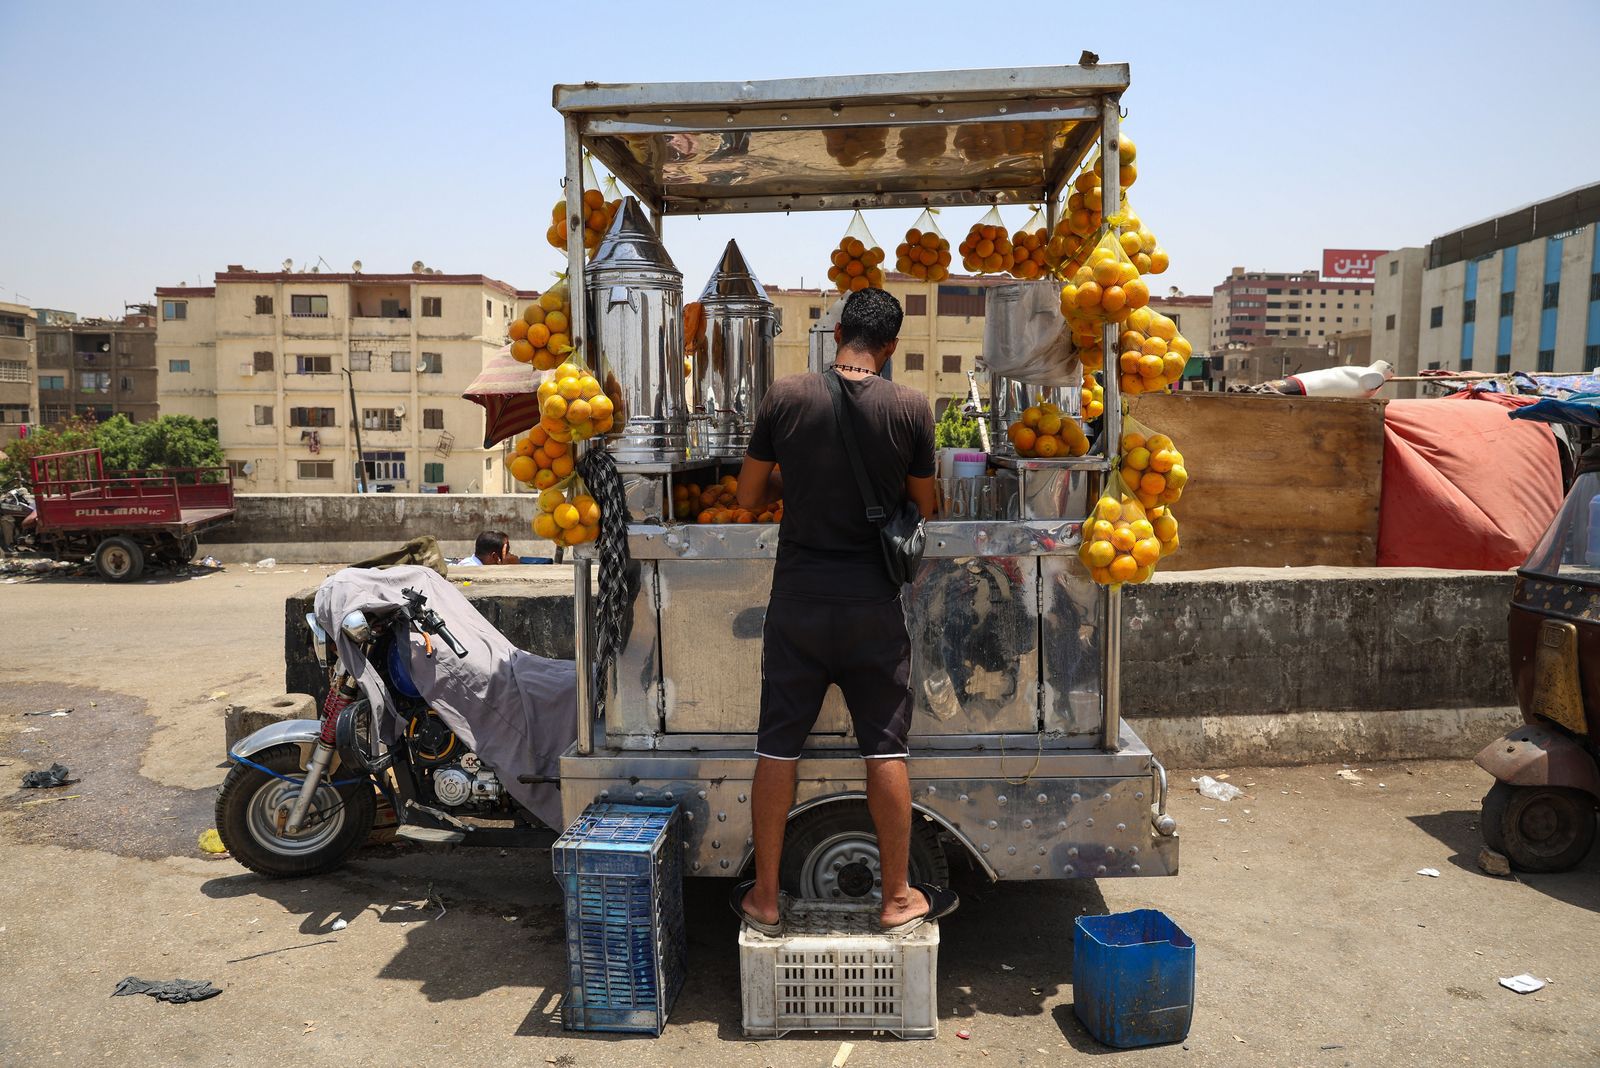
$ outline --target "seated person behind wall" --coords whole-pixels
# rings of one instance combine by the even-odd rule
[[[456,566],[469,566],[515,564],[520,563],[520,558],[512,552],[506,532],[494,530],[485,530],[476,537],[474,554],[457,562]]]

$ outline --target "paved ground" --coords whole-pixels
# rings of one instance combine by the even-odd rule
[[[661,1040],[570,1036],[561,1032],[558,1009],[564,966],[560,905],[544,853],[437,853],[392,846],[368,851],[341,873],[314,881],[268,882],[196,851],[220,779],[221,705],[209,696],[279,685],[283,596],[318,579],[321,569],[254,574],[236,566],[210,577],[121,587],[58,578],[0,585],[0,782],[61,759],[82,782],[49,794],[0,788],[0,1064],[230,1064],[325,1063],[827,1066],[840,1048],[838,1037],[747,1043],[738,1030],[736,934],[718,885],[689,884],[692,975]],[[1047,1065],[1101,1054],[1149,1065],[1600,1064],[1595,946],[1600,946],[1600,855],[1572,874],[1498,881],[1476,871],[1476,813],[1485,780],[1469,763],[1359,768],[1360,785],[1335,778],[1336,767],[1231,770],[1250,797],[1224,805],[1178,790],[1173,808],[1182,828],[1183,873],[1174,879],[969,887],[964,910],[945,926],[940,957],[940,1037],[930,1044],[857,1037],[848,1065]],[[1144,906],[1164,908],[1196,937],[1200,974],[1193,1032],[1185,1045],[1115,1054],[1094,1043],[1073,1018],[1070,978],[1074,916]],[[182,1007],[107,995],[126,976],[213,979],[226,993]],[[1495,981],[1523,971],[1551,980],[1540,993],[1519,997]],[[23,711],[71,705],[68,717],[22,717]]]

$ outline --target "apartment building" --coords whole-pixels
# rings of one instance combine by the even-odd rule
[[[135,422],[156,418],[159,410],[155,356],[156,329],[153,305],[127,305],[121,319],[80,318],[70,313],[41,309],[37,324],[39,422],[50,426],[75,416],[90,415],[103,422],[120,413]]]
[[[214,287],[159,289],[162,398],[176,410],[217,418],[220,441],[240,487],[251,492],[352,492],[359,488],[357,462],[370,491],[503,493],[508,489],[501,448],[483,449],[483,410],[461,395],[503,341],[520,299],[515,288],[485,276],[435,273],[416,264],[410,274],[255,272],[234,264],[216,275]]]
[[[1314,347],[1324,345],[1332,334],[1349,332],[1370,325],[1374,283],[1339,279],[1324,281],[1316,270],[1291,273],[1254,272],[1235,266],[1227,279],[1214,288],[1209,343],[1212,352],[1261,345],[1281,347]],[[1189,335],[1198,349],[1199,339]]]
[[[35,323],[33,312],[25,305],[0,302],[0,448],[19,437],[23,425],[36,422],[39,409]]]
[[[1402,248],[1377,263],[1377,288],[1383,319],[1373,323],[1373,355],[1406,367],[1406,352],[1415,352],[1414,368],[1490,372],[1600,372],[1600,186],[1598,182],[1432,239],[1426,248]]]

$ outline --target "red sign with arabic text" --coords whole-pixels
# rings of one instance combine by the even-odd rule
[[[1371,280],[1375,279],[1375,263],[1378,258],[1387,254],[1389,250],[1324,249],[1321,276],[1326,279]]]

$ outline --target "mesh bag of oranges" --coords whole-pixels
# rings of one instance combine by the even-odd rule
[[[1007,436],[1019,456],[1046,459],[1085,455],[1091,445],[1077,419],[1054,403],[1046,402],[1024,408],[1017,420],[1008,427]]]
[[[858,210],[853,215],[850,225],[832,254],[828,276],[839,292],[846,293],[867,288],[883,288],[883,272],[881,265],[885,257]]]
[[[1091,422],[1104,414],[1104,390],[1097,374],[1086,375],[1081,391],[1080,409],[1083,422]]]
[[[536,370],[548,371],[558,366],[574,350],[570,338],[570,303],[568,286],[564,274],[558,282],[543,293],[526,308],[521,318],[512,320],[507,329],[511,339],[510,354],[520,362],[532,364]]]
[[[564,362],[547,375],[537,389],[541,416],[538,426],[555,441],[566,443],[585,440],[597,434],[604,434],[613,430],[615,407],[612,397],[607,395],[596,378],[585,369],[571,362]]]
[[[1161,556],[1161,545],[1145,508],[1134,496],[1122,491],[1120,482],[1113,477],[1112,485],[1097,501],[1089,518],[1084,524],[1079,556],[1094,582],[1103,586],[1117,586],[1127,583],[1142,583],[1151,577]]]
[[[940,230],[930,210],[925,209],[905,235],[903,242],[896,249],[896,270],[923,281],[937,282],[947,279],[952,258],[949,241]]]
[[[1127,418],[1124,423],[1118,476],[1122,489],[1131,494],[1146,508],[1174,504],[1181,498],[1189,476],[1183,457],[1169,436],[1153,431],[1131,418]]]
[[[992,208],[973,226],[958,248],[964,268],[970,273],[981,274],[1008,273],[1015,264],[1013,247],[1006,227],[997,207]]]
[[[1169,317],[1144,306],[1131,312],[1124,323],[1118,342],[1118,362],[1119,386],[1124,394],[1130,396],[1167,390],[1183,377],[1193,346],[1178,332],[1175,322]]]
[[[1159,244],[1154,234],[1133,211],[1125,199],[1122,208],[1111,220],[1119,235],[1119,242],[1132,261],[1141,276],[1165,273],[1170,263],[1167,253]]]
[[[1048,243],[1048,233],[1043,214],[1036,208],[1032,215],[1012,237],[1013,265],[1009,271],[1014,277],[1024,280],[1033,280],[1043,278],[1048,270],[1046,263],[1046,251]]]
[[[1114,231],[1107,231],[1098,241],[1085,262],[1061,288],[1060,304],[1063,315],[1071,322],[1123,322],[1134,310],[1145,307],[1149,300],[1149,290]],[[1075,325],[1074,334],[1081,333]]]
[[[621,205],[621,194],[614,177],[608,177],[603,193],[589,157],[585,156],[582,169],[583,237],[584,247],[591,256],[595,251]],[[567,247],[567,199],[562,195],[552,207],[552,221],[546,235],[548,243],[564,253]]]
[[[596,540],[602,512],[598,503],[587,491],[581,478],[572,475],[563,485],[544,489],[538,495],[532,529],[536,536],[560,545],[573,546]]]
[[[517,439],[514,445],[514,453],[508,463],[508,471],[517,481],[541,491],[557,487],[573,475],[575,460],[570,442],[557,439],[541,424],[537,424]]]

